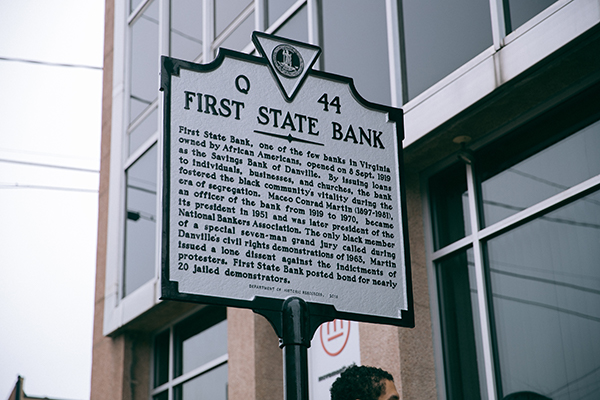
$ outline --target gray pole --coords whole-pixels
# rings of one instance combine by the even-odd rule
[[[309,400],[308,369],[308,360],[307,351],[311,341],[309,310],[305,301],[296,297],[290,297],[284,303],[282,309],[282,337],[280,340],[280,346],[283,350],[284,360],[284,400]]]

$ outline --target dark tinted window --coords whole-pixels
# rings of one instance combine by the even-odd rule
[[[442,318],[443,342],[447,392],[448,399],[482,399],[481,388],[485,386],[479,382],[484,378],[481,354],[476,353],[481,350],[481,339],[479,327],[478,304],[472,248],[446,258],[437,264],[439,298]]]
[[[600,192],[596,192],[513,230],[490,241],[488,245],[489,265],[503,395],[528,390],[537,392],[554,399],[594,399],[600,392],[600,290]]]
[[[323,54],[325,71],[342,75],[352,77],[359,94],[369,101],[389,105],[391,101],[385,2],[384,0],[327,0],[322,3],[323,15]]]
[[[529,20],[552,4],[556,2],[556,0],[505,0],[509,5],[509,14],[511,30],[515,30]]]
[[[486,179],[482,183],[483,208],[486,227],[578,184],[600,173],[600,121],[581,130],[577,133],[549,147],[526,159],[513,165]]]
[[[126,170],[126,213],[125,236],[125,253],[123,295],[126,296],[150,280],[155,276],[156,207],[157,173],[157,146],[155,145]]]
[[[465,166],[462,164],[455,164],[455,165],[437,174],[430,179],[429,184],[430,200],[434,235],[435,249],[437,250],[470,234],[471,232],[468,203],[467,182]]]
[[[402,0],[406,52],[409,99],[412,99],[493,44],[492,37],[489,1],[473,0]]]
[[[227,353],[227,323],[225,309],[213,309],[208,312],[203,312],[189,318],[175,327],[175,341],[176,345],[175,354],[175,376],[179,376],[205,364]]]

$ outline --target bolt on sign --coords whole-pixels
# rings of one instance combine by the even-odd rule
[[[311,312],[347,319],[413,326],[413,314],[402,167],[402,110],[370,103],[357,94],[352,79],[312,69],[320,53],[319,47],[256,32],[252,38],[262,57],[221,49],[213,62],[203,65],[166,57],[162,58],[161,85],[164,115],[163,132],[163,191],[162,298],[256,309],[296,296],[311,305]]]

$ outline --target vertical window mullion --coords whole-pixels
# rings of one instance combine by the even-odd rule
[[[321,1],[319,0],[307,0],[308,20],[308,41],[309,43],[323,48],[323,32],[322,28],[323,24],[323,15]],[[324,70],[324,57],[319,57],[314,67],[315,69]]]
[[[169,376],[168,395],[168,400],[174,400],[174,389],[172,383],[174,375],[174,356],[175,352],[174,337],[174,329],[172,325],[169,329],[169,343],[170,353],[168,371]]]
[[[155,277],[159,277],[161,273],[160,269],[161,249],[162,218],[158,217],[162,215],[162,154],[163,152],[161,140],[157,140],[158,154],[157,152],[156,174],[157,190],[156,205],[156,211],[155,250]],[[161,55],[170,55],[170,45],[171,41],[170,37],[171,27],[171,0],[154,0],[159,2],[159,53],[157,69],[157,79],[156,88],[160,88]],[[157,123],[159,132],[163,122],[163,104],[159,100]],[[159,297],[157,292],[156,296],[157,302]]]
[[[482,340],[486,388],[487,395],[489,400],[496,400],[497,394],[495,378],[489,309],[488,303],[487,288],[485,280],[483,253],[483,244],[479,238],[479,228],[478,195],[476,184],[474,168],[471,162],[466,164],[469,209],[473,244],[475,271],[478,301],[480,327]]]
[[[159,0],[159,55],[170,55],[170,38],[171,20],[170,11],[171,9],[170,4],[170,0]],[[160,68],[160,56],[159,59],[159,63],[158,68]]]
[[[203,48],[203,63],[210,63],[214,57],[214,53],[212,49],[212,45],[214,41],[215,37],[215,0],[202,0],[203,2]]]
[[[263,32],[268,28],[268,5],[267,0],[254,0],[255,8],[255,22],[256,30]]]
[[[489,0],[490,4],[491,23],[492,29],[493,44],[496,51],[501,49],[504,45],[504,39],[507,33],[508,28],[507,23],[509,20],[509,16],[505,12],[505,0]]]
[[[390,69],[391,105],[394,107],[401,107],[408,99],[408,93],[406,85],[406,65],[403,26],[402,5],[400,0],[386,0],[386,14],[388,37],[388,54]]]

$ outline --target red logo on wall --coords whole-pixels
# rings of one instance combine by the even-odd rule
[[[323,349],[329,356],[336,356],[342,352],[348,342],[350,331],[350,321],[340,320],[334,320],[321,325],[320,330],[320,338]]]

